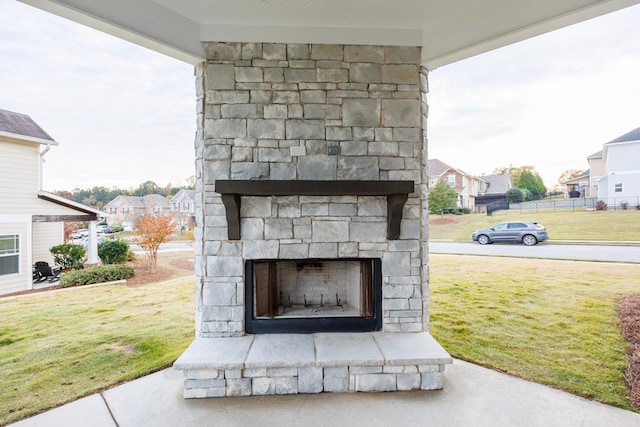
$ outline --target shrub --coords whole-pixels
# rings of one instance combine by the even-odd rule
[[[194,241],[195,239],[194,230],[185,230],[182,234],[183,238],[186,240],[190,241]]]
[[[65,273],[61,276],[60,285],[62,287],[79,286],[125,279],[135,276],[134,270],[131,266],[124,264],[111,264],[109,265],[103,265],[87,268],[82,270],[78,270]]]
[[[506,192],[506,194],[507,198],[510,203],[520,203],[524,201],[525,199],[525,194],[523,190],[519,188],[514,187],[510,189]]]
[[[607,204],[603,201],[601,200],[596,203],[596,210],[607,210]]]
[[[620,206],[622,210],[627,210],[628,208],[628,202],[624,201],[620,203]]]
[[[50,251],[53,255],[55,264],[62,267],[64,270],[79,269],[83,269],[83,263],[86,252],[85,248],[81,245],[66,243],[67,244],[58,245],[50,248]]]
[[[129,249],[128,243],[120,239],[111,239],[104,241],[98,245],[98,256],[104,264],[120,264],[126,262]]]

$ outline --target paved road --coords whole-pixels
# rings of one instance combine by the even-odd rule
[[[465,254],[543,258],[612,261],[640,263],[640,246],[620,246],[578,245],[574,244],[568,245],[543,243],[530,247],[519,244],[498,244],[482,245],[475,243],[429,242],[429,252],[434,253]]]
[[[640,263],[640,246],[608,246],[604,245],[554,244],[543,243],[532,247],[528,247],[520,244],[500,244],[480,245],[476,243],[442,242],[431,241],[428,246],[431,253],[441,253],[525,257],[561,259],[571,259],[605,261],[612,261]],[[161,245],[160,251],[174,251],[193,250],[194,244],[190,242],[169,242]],[[136,245],[132,244],[131,250],[138,251],[142,250]]]

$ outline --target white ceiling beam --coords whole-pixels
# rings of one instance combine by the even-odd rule
[[[422,30],[410,29],[364,28],[303,27],[297,26],[266,26],[244,25],[217,25],[203,25],[201,33],[201,40],[205,41],[228,42],[254,42],[258,41],[268,43],[302,43],[335,44],[375,45],[406,46],[421,46],[423,38]]]
[[[422,55],[423,65],[430,70],[493,50],[503,47],[559,29],[603,15],[640,3],[640,0],[607,0],[603,1],[594,1],[592,4],[526,25],[488,37],[482,38],[481,32],[477,29],[466,34],[460,32],[458,36],[466,40],[451,40],[443,39],[441,29],[435,28],[424,32]],[[532,6],[539,7],[538,3],[532,1]],[[455,45],[462,46],[455,49]],[[485,30],[485,34],[490,32]]]
[[[362,16],[353,12],[360,3],[353,0],[344,16],[333,20],[304,15],[303,0],[297,0],[297,15],[287,20],[287,14],[265,17],[260,23],[254,14],[244,22],[240,20],[243,1],[231,2],[199,0],[20,0],[20,1],[192,64],[200,63],[204,57],[201,41],[355,44],[421,46],[423,64],[430,70],[551,31],[639,3],[640,0],[495,0],[470,1],[457,0],[452,4],[431,0],[398,11],[412,16],[394,16],[395,22],[407,22],[407,28],[367,28]],[[393,2],[380,0],[375,3],[381,8],[370,17],[381,23]],[[309,0],[309,4],[317,8],[320,3]],[[286,7],[286,3],[278,2],[279,10]],[[318,23],[318,25],[304,25],[305,21]]]
[[[202,62],[204,53],[199,37],[200,27],[197,23],[149,1],[133,3],[127,0],[19,0],[24,3],[112,35],[188,63],[195,64]]]

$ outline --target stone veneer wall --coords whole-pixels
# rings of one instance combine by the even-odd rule
[[[428,329],[428,279],[426,241],[426,155],[423,151],[423,122],[426,115],[426,70],[419,70],[420,49],[416,47],[238,43],[205,43],[207,61],[196,68],[198,107],[198,132],[196,138],[196,196],[198,200],[196,238],[202,245],[196,248],[197,303],[196,328],[199,337],[239,336],[244,334],[244,260],[261,258],[354,257],[380,257],[383,261],[383,330],[389,332],[418,332]],[[388,180],[412,180],[417,184],[404,209],[400,240],[386,240],[386,197],[339,197],[242,197],[242,241],[228,241],[224,206],[215,188],[215,179]]]

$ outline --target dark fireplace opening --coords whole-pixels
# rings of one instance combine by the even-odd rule
[[[342,258],[338,259],[250,260],[245,262],[245,313],[246,329],[248,333],[303,333],[326,332],[363,332],[378,331],[382,329],[382,287],[381,260],[373,258]]]

